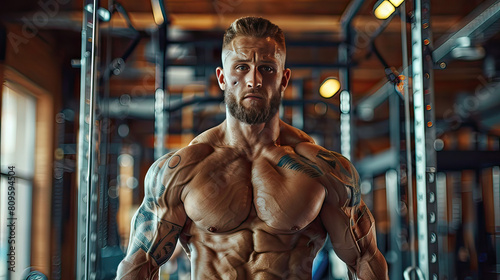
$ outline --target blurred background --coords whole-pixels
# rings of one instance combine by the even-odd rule
[[[197,134],[222,122],[225,117],[223,95],[215,80],[215,67],[219,66],[222,38],[225,29],[237,18],[249,15],[262,16],[279,25],[285,33],[287,44],[287,67],[292,69],[291,81],[285,93],[280,113],[283,120],[313,136],[317,143],[349,157],[360,173],[362,196],[376,218],[378,246],[388,261],[390,279],[500,279],[500,69],[500,1],[468,0],[445,1],[427,0],[392,1],[358,0],[188,0],[117,1],[19,0],[1,2],[0,7],[1,177],[0,200],[0,279],[112,279],[128,245],[131,217],[142,201],[144,176],[149,167],[160,155],[187,145]],[[317,256],[313,279],[346,279],[346,270],[327,244]],[[180,249],[176,257],[161,269],[162,279],[189,279],[189,263]],[[377,9],[389,8],[385,16]]]

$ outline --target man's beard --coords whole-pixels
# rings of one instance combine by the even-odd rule
[[[259,106],[252,106],[249,108],[244,107],[241,103],[236,101],[236,98],[232,91],[226,91],[224,100],[228,108],[231,115],[240,121],[251,125],[265,123],[269,121],[277,112],[279,108],[281,100],[281,96],[278,94],[273,94],[270,101],[269,105],[266,104],[264,108],[262,108]]]

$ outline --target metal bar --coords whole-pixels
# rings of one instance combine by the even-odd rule
[[[96,147],[94,134],[95,122],[96,93],[98,88],[97,81],[98,74],[97,65],[99,38],[98,32],[99,26],[98,10],[99,6],[99,0],[93,0],[93,11],[92,16],[93,18],[91,60],[90,77],[90,86],[88,94],[89,103],[88,144],[88,161],[86,178],[87,184],[87,209],[86,232],[86,264],[85,279],[89,279],[92,280],[96,278],[96,245],[97,235],[96,230],[97,214],[95,210],[97,199],[97,193],[96,188],[97,178],[94,170],[96,166],[94,163],[95,159],[95,152],[94,147]]]
[[[411,28],[412,34],[412,57],[414,106],[415,130],[416,169],[417,197],[418,237],[419,251],[418,256],[418,265],[423,274],[425,279],[437,280],[438,278],[436,269],[438,260],[437,251],[434,247],[437,243],[437,239],[430,238],[435,232],[435,196],[435,166],[431,162],[436,159],[428,149],[429,143],[433,144],[430,134],[433,132],[426,129],[426,118],[430,117],[425,112],[433,104],[426,104],[427,99],[426,95],[432,94],[432,73],[428,66],[424,60],[425,50],[424,45],[429,45],[431,40],[430,33],[430,0],[414,0],[414,16]],[[434,125],[431,121],[430,126]]]
[[[352,117],[351,119],[352,111],[351,112],[352,102],[350,88],[350,69],[349,65],[350,59],[351,46],[353,40],[351,23],[357,13],[363,4],[365,0],[353,0],[349,5],[341,17],[341,32],[342,42],[339,46],[338,53],[339,63],[347,65],[339,70],[339,79],[343,90],[340,95],[340,106],[341,110],[340,121],[340,127],[341,140],[340,142],[341,152],[347,159],[352,159],[352,152],[351,148],[353,143],[351,127]]]
[[[448,275],[449,264],[448,243],[448,221],[447,208],[448,204],[447,193],[447,182],[446,173],[439,172],[436,179],[437,191],[437,224],[438,228],[437,237],[439,241],[440,261],[439,271],[439,275]]]
[[[95,228],[97,217],[95,209],[97,201],[96,184],[97,178],[94,170],[95,142],[94,131],[97,78],[98,73],[97,69],[99,38],[98,30],[99,26],[97,10],[99,6],[99,0],[89,0],[85,3],[82,30],[81,86],[80,107],[79,141],[78,150],[78,199],[77,252],[77,279],[96,279],[96,261],[97,257],[95,244],[97,238]]]
[[[350,28],[353,19],[358,12],[365,1],[363,0],[354,0],[349,3],[349,4],[342,15],[340,20],[342,28],[344,29],[346,28]]]
[[[493,186],[494,214],[495,228],[494,239],[495,237],[496,258],[497,262],[496,263],[496,274],[500,274],[500,167],[498,166],[492,168]]]
[[[493,24],[500,19],[500,0],[492,2],[490,1],[482,5],[474,11],[467,17],[461,21],[467,24],[460,24],[464,26],[459,30],[448,37],[433,51],[433,57],[434,61],[438,62],[447,56],[457,45],[457,39],[463,37],[469,37],[478,34],[478,35],[488,28]],[[480,38],[483,40],[486,38]],[[473,15],[477,14],[477,16]]]
[[[64,153],[59,153],[62,151],[61,146],[64,142],[65,126],[65,117],[63,113],[59,113],[56,115],[57,145],[57,150],[54,163],[54,179],[52,197],[52,219],[54,236],[53,240],[54,244],[54,250],[52,254],[52,266],[51,279],[57,280],[61,279],[61,256],[62,238],[63,231],[62,224],[63,216],[62,218],[63,209],[64,165]]]
[[[85,135],[88,128],[85,119],[88,109],[86,105],[86,95],[88,84],[90,57],[91,53],[87,48],[89,37],[87,32],[91,31],[92,23],[88,18],[88,13],[85,8],[83,12],[82,35],[82,52],[81,56],[80,101],[79,124],[80,132],[78,138],[78,150],[77,154],[78,158],[78,166],[77,175],[79,184],[78,187],[78,200],[77,223],[77,238],[76,279],[81,280],[85,280],[86,238],[85,234],[87,214],[86,209],[87,200],[86,177],[86,169],[88,162],[86,140]],[[88,5],[91,0],[87,0],[83,5]]]
[[[415,235],[414,207],[413,190],[413,159],[412,155],[411,126],[410,101],[409,90],[408,88],[409,82],[403,87],[404,106],[405,114],[405,131],[406,153],[407,202],[408,208],[408,227],[409,233],[410,255],[410,268],[416,268],[417,266]],[[400,6],[401,24],[402,55],[403,65],[403,74],[408,82],[408,70],[408,48],[407,37],[406,4],[404,1]],[[373,108],[371,110],[373,114]]]
[[[293,108],[293,112],[292,121],[293,126],[297,128],[302,130],[304,129],[305,119],[305,103],[302,102],[302,105],[297,106]],[[294,98],[300,100],[298,101],[302,101],[304,100],[303,83],[304,85],[303,79],[297,79],[293,81],[294,87],[293,87],[295,94]]]
[[[351,95],[349,91],[343,90],[340,96],[341,104],[340,127],[340,133],[341,137],[340,138],[341,154],[345,156],[347,159],[352,160],[352,143],[351,120]]]
[[[147,97],[133,98],[133,96],[127,104],[123,104],[119,102],[119,98],[113,98],[105,99],[101,102],[103,103],[102,110],[107,110],[108,117],[113,118],[120,117],[125,114],[129,117],[133,117],[147,119],[154,119],[156,113],[150,109],[155,107],[154,97],[145,96]],[[223,101],[223,97],[218,97],[204,96],[202,97],[194,97],[188,100],[172,100],[169,107],[164,109],[165,112],[174,112],[189,106],[200,104],[214,104],[216,105]],[[338,106],[319,99],[308,100],[292,99],[282,99],[282,105],[285,106],[301,107],[307,104],[313,104],[322,103],[327,106],[330,111],[339,112]],[[65,148],[68,153],[74,153],[70,148],[68,144]]]
[[[399,212],[400,204],[399,173],[396,169],[389,169],[386,173],[386,196],[388,205],[388,209],[390,221],[390,228],[389,251],[386,255],[387,261],[389,262],[390,272],[389,270],[390,279],[397,279],[401,277],[402,273],[402,259],[399,238],[401,231],[401,225]]]
[[[157,159],[166,153],[165,145],[166,135],[168,131],[169,113],[164,110],[169,107],[169,98],[167,86],[167,66],[166,62],[167,58],[167,22],[165,22],[157,28],[157,38],[158,40],[157,45],[159,48],[156,59],[156,76],[155,81],[156,85],[155,96],[155,142],[154,157]]]
[[[394,89],[391,96],[389,98],[389,108],[390,112],[389,116],[390,128],[390,138],[391,148],[394,152],[394,164],[393,169],[390,175],[390,179],[394,179],[393,186],[391,186],[391,194],[388,195],[388,203],[391,208],[389,209],[391,227],[390,236],[390,248],[392,255],[396,258],[390,267],[390,278],[395,279],[400,278],[402,274],[402,257],[399,239],[401,235],[401,222],[399,214],[399,203],[401,199],[400,193],[401,171],[400,167],[401,157],[400,120],[400,98],[395,89]],[[389,182],[385,185],[389,186]],[[389,198],[393,200],[389,202]]]
[[[362,159],[356,163],[356,168],[361,176],[374,176],[379,174],[383,174],[383,172],[389,169],[393,168],[399,164],[398,158],[396,154],[396,150],[388,149],[385,151],[372,156],[367,156]]]
[[[437,238],[438,230],[437,219],[436,178],[437,174],[436,165],[436,151],[433,146],[436,139],[435,123],[434,80],[433,68],[434,70],[434,62],[432,58],[433,44],[433,38],[431,26],[431,0],[422,0],[421,13],[422,50],[423,56],[423,80],[424,108],[421,108],[424,112],[425,141],[426,169],[426,178],[427,203],[426,207],[428,219],[427,232],[428,239],[429,265],[429,273],[427,279],[436,280],[440,277],[446,279],[448,275],[439,275],[439,239]]]

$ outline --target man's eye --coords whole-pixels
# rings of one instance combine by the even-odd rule
[[[248,70],[248,66],[244,65],[238,65],[237,67],[236,65],[236,70],[238,70],[243,71]]]
[[[261,69],[266,72],[273,72],[274,70],[274,68],[270,66],[262,66]]]

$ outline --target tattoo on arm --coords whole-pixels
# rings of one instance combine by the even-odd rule
[[[280,167],[297,171],[304,173],[313,178],[319,177],[323,174],[319,168],[313,163],[306,159],[306,158],[291,154],[289,154],[280,158],[279,162],[278,162],[277,166]]]
[[[161,265],[169,259],[173,253],[176,245],[177,240],[182,230],[182,226],[167,221],[162,219],[158,216],[158,212],[162,212],[160,202],[167,188],[161,182],[164,170],[161,165],[165,164],[171,169],[177,167],[180,161],[180,156],[172,157],[170,153],[164,157],[166,162],[157,161],[152,167],[148,173],[146,181],[147,188],[145,189],[146,193],[143,203],[138,210],[134,218],[132,226],[133,233],[128,254],[132,255],[136,252],[141,249],[153,259],[158,266]]]
[[[176,245],[176,242],[182,230],[181,226],[160,219],[153,213],[141,207],[137,213],[134,222],[134,229],[135,233],[131,243],[130,254],[133,254],[140,249],[149,254],[155,261],[157,265],[161,265],[169,259],[173,253]]]
[[[161,221],[160,227],[163,227],[168,233],[164,236],[159,239],[156,243],[152,245],[150,253],[151,255],[158,265],[164,264],[172,255],[175,249],[177,240],[183,227],[165,221]]]
[[[359,204],[361,199],[360,187],[358,182],[357,175],[353,173],[353,170],[347,170],[341,162],[339,162],[338,154],[332,151],[328,151],[320,150],[316,157],[321,159],[326,162],[341,176],[343,176],[342,180],[339,180],[343,183],[349,188],[350,192],[350,202],[348,206],[354,206]]]

